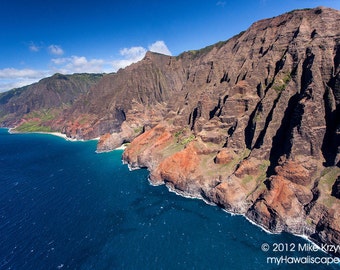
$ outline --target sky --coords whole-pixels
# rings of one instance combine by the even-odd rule
[[[194,0],[53,0],[0,0],[0,92],[30,84],[55,73],[69,74],[86,72],[91,73],[107,73],[114,72],[142,59],[147,51],[152,51],[175,56],[185,51],[199,49],[217,42],[226,40],[246,29],[257,20],[276,16],[294,9],[309,8],[324,6],[340,10],[340,0]]]

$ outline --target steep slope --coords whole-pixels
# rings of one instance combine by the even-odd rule
[[[65,117],[66,124],[63,131],[70,137],[89,139],[109,132],[119,132],[121,124],[128,118],[133,119],[135,128],[142,130],[143,125],[149,121],[157,123],[163,118],[168,107],[171,107],[170,102],[180,89],[183,84],[184,77],[181,65],[174,58],[154,53],[147,53],[143,60],[113,74],[109,74],[102,79],[91,91],[76,103]],[[89,123],[88,128],[81,123]]]
[[[37,83],[0,94],[0,118],[2,126],[10,127],[17,126],[17,130],[22,131],[47,131],[59,129],[57,126],[51,127],[63,110],[69,108],[81,94],[87,93],[88,91],[103,75],[99,74],[80,74],[68,75],[56,74],[51,77],[43,79]]]
[[[163,122],[135,139],[125,151],[123,159],[133,167],[147,167],[150,171],[150,180],[156,184],[166,183],[168,187],[187,195],[201,197],[232,212],[244,214],[257,223],[274,232],[285,231],[307,235],[317,243],[340,244],[340,216],[337,179],[340,175],[339,154],[340,33],[338,27],[340,20],[339,11],[321,8],[310,10],[295,11],[275,18],[254,23],[247,31],[226,42],[198,52],[188,52],[178,57],[176,61],[181,62],[186,79],[181,89],[185,100],[174,113],[175,117],[165,118]],[[187,120],[187,125],[180,124],[174,119]],[[106,144],[104,138],[99,146]],[[117,142],[111,135],[111,142]]]

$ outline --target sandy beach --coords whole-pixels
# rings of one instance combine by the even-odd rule
[[[65,134],[58,132],[40,132],[36,131],[38,132],[28,132],[26,133],[38,134],[44,134],[56,136],[60,137],[68,141],[85,141],[87,140],[77,139],[71,138],[66,136]],[[19,132],[15,131],[15,128],[9,128],[8,131],[11,134],[19,134],[24,133],[26,132]],[[92,139],[91,139],[87,141],[94,140],[99,140],[99,137]]]

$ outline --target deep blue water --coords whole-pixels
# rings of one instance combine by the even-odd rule
[[[210,206],[199,200],[184,198],[170,192],[163,186],[154,187],[149,185],[146,170],[130,171],[121,162],[121,151],[99,154],[95,153],[96,142],[70,142],[56,136],[37,134],[9,134],[6,129],[0,129],[0,269],[196,269],[311,269],[340,269],[319,264],[285,264],[278,266],[266,262],[268,256],[324,257],[326,254],[319,252],[273,252],[273,245],[281,243],[290,247],[307,244],[305,240],[288,234],[270,235],[240,216],[232,216],[216,207]],[[263,252],[260,246],[268,242],[271,251]]]

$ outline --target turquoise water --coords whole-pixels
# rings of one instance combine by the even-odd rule
[[[339,267],[317,264],[287,263],[279,266],[267,262],[268,256],[323,257],[328,256],[321,252],[298,251],[297,248],[307,243],[304,239],[287,234],[274,235],[268,234],[242,217],[229,215],[217,207],[210,206],[199,200],[184,198],[170,192],[163,186],[154,187],[148,184],[146,170],[129,171],[127,167],[121,163],[121,151],[99,154],[95,153],[96,142],[70,142],[56,136],[37,134],[9,134],[6,129],[0,129],[0,269],[191,269],[311,269],[339,269]],[[295,246],[295,252],[273,251],[273,247],[279,244]],[[260,246],[268,242],[270,249],[267,253],[262,251]]]

